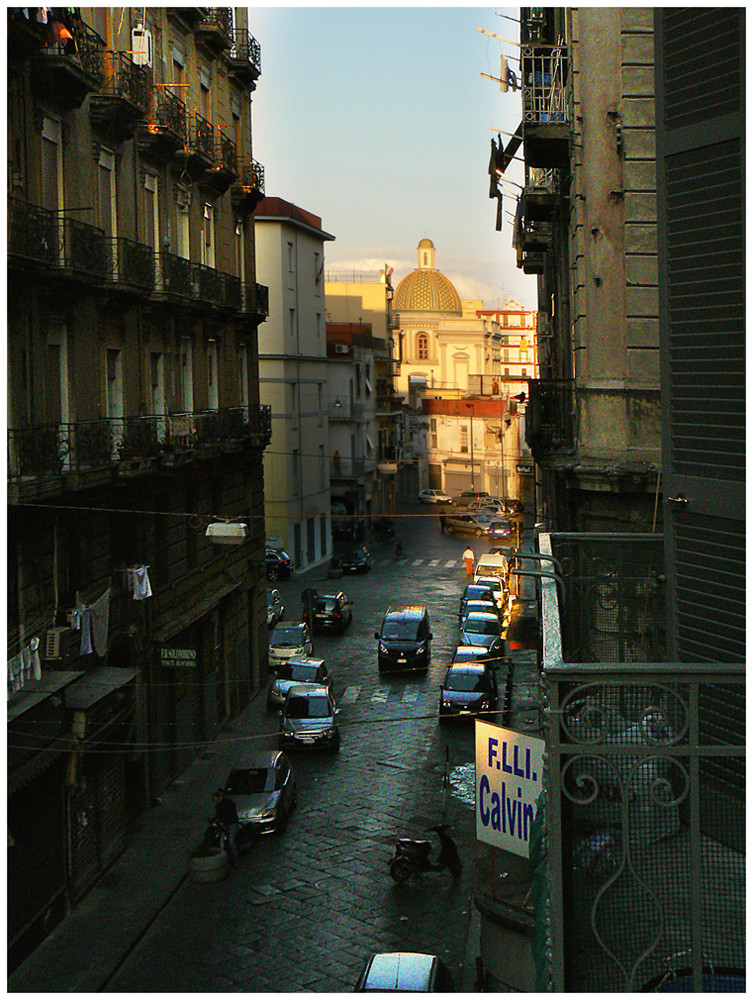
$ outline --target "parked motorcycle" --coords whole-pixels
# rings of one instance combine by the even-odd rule
[[[389,862],[390,875],[397,882],[404,882],[411,877],[430,871],[443,871],[446,867],[455,878],[462,874],[462,863],[455,843],[447,831],[449,827],[445,824],[439,824],[428,828],[436,833],[440,843],[440,848],[435,861],[430,858],[431,846],[430,841],[399,838],[395,846],[394,853]]]
[[[229,833],[227,827],[215,818],[209,817],[207,821],[208,823],[201,845],[201,849],[207,852],[213,848],[223,848],[230,857],[229,838]]]

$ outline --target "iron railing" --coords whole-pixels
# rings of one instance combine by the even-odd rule
[[[238,172],[238,166],[237,147],[235,142],[223,132],[217,129],[215,137],[215,146],[214,161],[216,168],[224,171],[235,176]]]
[[[651,535],[554,534],[540,536],[540,552],[555,559],[539,564],[554,577],[541,582],[545,761],[544,855],[533,862],[544,867],[546,894],[536,893],[536,919],[544,943],[534,948],[538,968],[555,992],[656,991],[662,982],[683,976],[693,992],[706,991],[716,975],[740,978],[745,965],[745,807],[744,664],[664,662],[665,618],[662,536]]]
[[[155,458],[193,449],[209,444],[218,445],[247,440],[257,447],[265,447],[271,439],[271,410],[269,406],[251,405],[162,415],[112,417],[93,420],[27,426],[8,430],[8,482],[19,483],[23,481],[51,479],[67,473],[106,468],[124,460]]]
[[[60,260],[61,248],[61,237],[59,225],[59,217],[53,212],[17,198],[8,197],[8,252],[13,255],[48,266],[57,264]]]
[[[210,26],[219,30],[227,39],[229,43],[232,38],[233,32],[233,27],[232,8],[207,8],[203,18],[197,27],[197,30],[206,25]]]
[[[165,252],[161,252],[155,255],[156,261],[156,289],[164,294],[184,299],[191,299],[193,295],[193,284],[192,265],[190,261],[179,256]]]
[[[219,272],[215,269],[206,265],[192,264],[193,282],[193,297],[198,300],[220,305],[223,300],[223,283]]]
[[[533,454],[539,456],[551,451],[573,448],[575,440],[575,413],[574,380],[540,380],[528,379],[529,403],[526,416],[526,440]]]
[[[197,113],[191,113],[189,119],[188,144],[190,152],[208,162],[213,164],[215,155],[214,128],[211,123]]]
[[[181,137],[185,139],[187,128],[187,114],[185,102],[168,89],[160,87],[157,91],[154,114],[154,124],[163,128],[171,130]]]
[[[568,124],[569,116],[566,87],[568,64],[568,51],[566,46],[547,46],[543,47],[523,46],[522,53],[523,79],[522,98],[524,123],[537,124]]]
[[[141,66],[136,65],[130,57],[123,52],[108,50],[103,53],[104,77],[99,89],[99,93],[124,98],[146,113],[150,102],[150,91],[149,80],[146,70]]]
[[[105,279],[110,272],[112,261],[106,234],[103,229],[70,217],[64,217],[62,221],[64,232],[64,267],[96,279]]]
[[[110,240],[112,257],[108,275],[113,281],[149,292],[155,288],[155,255],[150,246],[122,237],[115,237]]]
[[[226,308],[240,312],[243,307],[243,291],[241,279],[237,276],[224,273],[220,273],[220,278],[222,286],[221,304]]]
[[[265,178],[264,167],[251,157],[240,164],[238,183],[244,188],[256,191],[263,195],[265,188]]]
[[[230,51],[231,60],[239,62],[248,62],[257,76],[261,73],[261,48],[259,43],[247,30],[236,28],[233,31],[233,42]]]
[[[334,478],[356,478],[364,475],[367,468],[367,460],[363,459],[349,459],[332,459],[330,463],[330,475]],[[374,467],[376,461],[371,459],[370,467]]]

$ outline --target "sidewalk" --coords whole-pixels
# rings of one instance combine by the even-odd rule
[[[238,754],[239,738],[264,731],[266,691],[262,689],[234,722],[220,736],[206,759],[198,758],[164,793],[160,802],[142,815],[125,851],[80,904],[69,914],[28,958],[8,977],[8,992],[97,992],[103,989],[142,935],[188,876],[188,852],[201,840],[208,815],[212,814],[211,791],[223,783]]]

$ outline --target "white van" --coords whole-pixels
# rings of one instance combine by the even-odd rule
[[[474,572],[474,581],[481,576],[498,576],[502,581],[504,586],[506,587],[509,574],[509,566],[507,558],[502,554],[490,554],[481,555],[475,565]]]

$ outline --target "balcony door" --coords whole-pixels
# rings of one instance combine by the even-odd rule
[[[181,341],[180,357],[181,371],[181,397],[182,407],[184,412],[192,412],[194,407],[193,384],[193,359],[192,342],[190,337],[183,337]]]
[[[215,263],[214,214],[214,209],[213,205],[209,203],[205,203],[203,207],[203,213],[201,235],[201,263],[208,267],[215,268]]]
[[[106,415],[111,424],[112,432],[113,460],[117,460],[124,437],[124,395],[122,361],[122,353],[120,349],[113,349],[107,348],[106,353]]]
[[[218,371],[218,346],[216,340],[211,339],[207,342],[206,355],[207,377],[207,407],[211,410],[217,410],[219,406]]]
[[[61,209],[64,201],[63,182],[62,126],[59,120],[45,117],[43,120],[41,146],[41,187],[42,207],[53,213],[56,226],[62,225]],[[57,255],[61,254],[62,240],[59,234],[56,245]]]
[[[144,241],[155,253],[159,248],[159,212],[158,197],[159,190],[157,174],[147,172],[144,179]]]
[[[165,391],[164,368],[164,355],[160,352],[151,352],[150,361],[151,414],[156,417],[155,424],[156,435],[159,442],[164,441],[165,433],[166,397]]]
[[[68,358],[68,342],[66,326],[61,323],[52,323],[47,336],[47,360],[46,383],[47,415],[48,422],[57,425],[58,446],[64,469],[71,468],[71,442]]]

